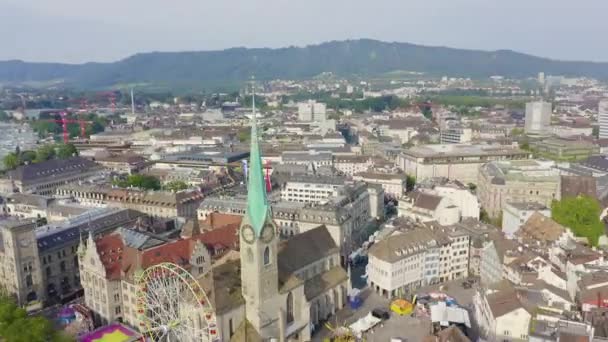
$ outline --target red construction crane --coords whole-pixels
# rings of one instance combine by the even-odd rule
[[[96,95],[99,97],[105,98],[108,101],[113,112],[116,112],[116,101],[117,95],[116,91],[105,91],[103,92],[98,92]]]
[[[63,140],[65,144],[69,143],[69,133],[67,127],[68,123],[76,123],[80,125],[81,135],[82,139],[86,137],[86,124],[93,124],[89,121],[70,119],[67,118],[67,112],[60,112],[61,119],[57,120],[58,119],[51,119],[46,121],[58,123],[62,125],[63,133]]]

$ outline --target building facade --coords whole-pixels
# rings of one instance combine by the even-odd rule
[[[66,159],[53,159],[43,162],[19,166],[14,170],[9,171],[5,177],[0,179],[0,193],[11,193],[16,192],[37,194],[46,196],[53,195],[58,187],[68,184],[72,184],[98,177],[102,174],[103,168],[95,162],[79,157],[74,157]]]
[[[368,254],[367,277],[368,283],[374,291],[388,298],[414,293],[420,287],[431,284],[463,278],[468,276],[469,253],[469,235],[464,231],[451,227],[442,228],[430,226],[418,225],[395,233],[388,237],[374,244],[370,249]]]
[[[504,161],[487,163],[480,168],[477,190],[481,205],[491,217],[498,217],[502,212],[506,202],[536,202],[549,207],[552,201],[561,199],[559,171],[554,166],[554,161],[545,161],[529,160],[527,161]]]
[[[187,218],[196,216],[196,211],[204,196],[198,191],[186,190],[177,192],[161,191],[146,191],[134,189],[127,189],[113,188],[106,186],[89,185],[85,186],[66,185],[58,188],[56,192],[57,196],[72,198],[82,205],[96,207],[111,207],[131,209],[139,211],[153,217],[171,218],[182,217]]]
[[[15,295],[19,304],[24,305],[33,303],[50,304],[57,303],[62,299],[73,295],[81,288],[79,273],[79,267],[76,255],[81,235],[90,232],[95,236],[106,234],[122,225],[134,223],[142,214],[131,210],[117,209],[97,209],[61,223],[37,227],[36,222],[26,221],[6,221],[1,224],[4,254],[1,259],[6,276],[0,280],[10,293]]]
[[[608,139],[608,99],[604,99],[599,102],[598,107],[598,113],[599,133],[599,138],[602,139]]]
[[[526,103],[525,114],[525,127],[524,129],[527,134],[543,134],[548,133],[550,126],[551,122],[552,104],[548,102],[539,101],[537,102],[532,102]]]
[[[521,226],[525,224],[532,215],[536,212],[538,212],[547,217],[551,217],[551,212],[549,208],[543,204],[531,202],[506,202],[503,207],[502,214],[502,230],[506,237],[510,239],[515,238],[515,235]]]
[[[417,181],[422,181],[426,179],[440,177],[446,178],[452,180],[457,180],[464,184],[472,183],[475,184],[478,179],[479,167],[484,164],[491,161],[529,159],[532,155],[528,152],[509,146],[464,145],[458,144],[445,144],[441,145],[424,145],[411,148],[401,153],[397,158],[397,165],[408,175],[416,178]]]

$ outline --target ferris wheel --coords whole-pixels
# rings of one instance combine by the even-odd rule
[[[172,263],[161,263],[146,269],[136,276],[139,287],[137,291],[137,301],[140,324],[140,329],[150,340],[158,342],[210,342],[219,341],[218,329],[214,312],[203,289],[190,273],[181,267]]]

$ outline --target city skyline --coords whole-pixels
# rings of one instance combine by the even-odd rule
[[[601,14],[608,10],[608,3],[587,0],[576,3],[561,1],[538,0],[531,4],[522,0],[490,4],[475,0],[461,0],[450,2],[413,0],[405,2],[386,0],[378,3],[334,1],[330,3],[314,0],[305,4],[285,3],[277,0],[241,2],[236,4],[206,3],[188,0],[181,2],[181,6],[173,6],[161,1],[147,1],[144,9],[142,2],[122,3],[112,0],[101,3],[81,3],[71,0],[60,0],[48,4],[28,0],[24,1],[6,0],[0,7],[0,30],[12,33],[0,52],[0,60],[18,59],[27,61],[80,63],[89,61],[102,62],[116,61],[137,53],[156,51],[189,51],[220,50],[233,47],[271,47],[304,46],[327,41],[364,38],[467,49],[492,50],[507,49],[553,59],[572,60],[608,61],[608,48],[599,44],[593,32],[608,32],[608,23],[602,20]],[[572,21],[571,14],[585,12],[585,20],[572,25],[564,25]]]

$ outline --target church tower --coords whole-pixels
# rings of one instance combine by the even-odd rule
[[[278,243],[278,238],[275,225],[272,221],[271,207],[267,199],[259,142],[255,104],[255,92],[254,90],[252,107],[250,160],[248,171],[248,194],[246,212],[241,224],[239,232],[240,246],[241,274],[242,294],[246,303],[246,318],[262,337],[276,337],[276,330],[278,319],[277,309],[278,289],[278,267],[277,263]]]

